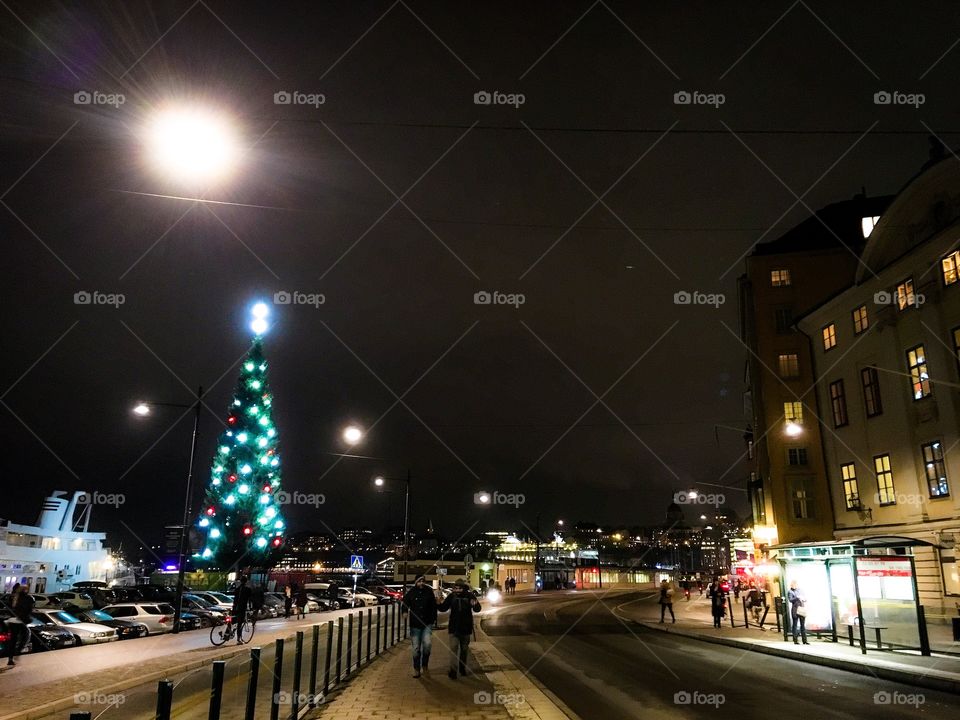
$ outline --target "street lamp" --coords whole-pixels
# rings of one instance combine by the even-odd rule
[[[224,179],[234,170],[240,156],[236,132],[225,115],[198,105],[171,105],[160,110],[148,122],[145,135],[146,159],[153,169],[162,176],[181,185],[205,187]]]
[[[790,437],[796,437],[800,436],[803,432],[802,426],[795,422],[790,421],[786,423],[784,430],[785,434]]]
[[[358,427],[354,425],[350,425],[343,430],[342,437],[345,442],[350,445],[356,445],[363,439],[364,435],[363,431]]]
[[[178,571],[176,609],[172,631],[177,634],[180,630],[180,618],[182,611],[184,583],[187,528],[191,513],[192,479],[195,462],[200,415],[202,404],[203,388],[199,387],[197,391],[196,400],[194,404],[165,403],[141,401],[133,408],[133,412],[139,416],[144,417],[150,414],[153,407],[172,407],[186,409],[194,409],[194,420],[187,473],[184,504],[183,520],[181,525],[178,546]]]
[[[407,564],[409,552],[409,507],[411,474],[409,469],[405,478],[386,478],[382,476],[377,476],[374,480],[374,484],[378,487],[382,487],[389,481],[404,482],[405,486],[404,515],[404,543],[403,566],[403,588],[406,589],[407,575]]]
[[[409,552],[409,516],[411,472],[408,468],[406,477],[400,478],[391,478],[377,475],[373,480],[375,487],[382,488],[388,482],[405,482],[404,519],[404,526],[403,577],[402,585],[404,590],[406,589],[407,575],[407,564]],[[361,442],[365,436],[364,431],[356,425],[348,425],[342,432],[342,437],[345,442],[352,446]],[[348,457],[384,461],[385,459],[376,457],[352,455],[340,455],[344,457]]]

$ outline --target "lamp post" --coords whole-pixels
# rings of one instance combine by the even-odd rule
[[[374,485],[381,488],[388,482],[404,482],[405,486],[404,515],[404,524],[403,577],[402,586],[406,591],[407,573],[407,564],[409,552],[409,524],[410,488],[412,477],[409,467],[404,478],[391,478],[380,476],[374,477]],[[357,425],[351,424],[344,428],[341,435],[344,442],[351,446],[356,446],[365,438],[365,431]],[[391,462],[384,458],[362,455],[342,453],[332,453],[341,457],[359,459],[375,460],[383,462]]]
[[[183,516],[180,530],[178,548],[178,570],[176,608],[172,632],[177,634],[180,630],[180,622],[183,602],[187,528],[191,514],[192,504],[192,482],[198,436],[200,414],[202,406],[203,388],[198,387],[195,403],[188,404],[149,402],[141,401],[133,408],[133,412],[139,416],[144,417],[148,416],[154,407],[172,407],[188,409],[194,409],[194,419],[186,481]]]
[[[374,479],[374,484],[378,487],[383,487],[387,481],[395,481],[404,482],[405,489],[404,510],[404,545],[402,569],[403,569],[403,579],[402,584],[405,591],[408,574],[407,576],[407,566],[409,551],[409,506],[410,496],[411,474],[409,468],[404,478],[386,478],[380,475]]]

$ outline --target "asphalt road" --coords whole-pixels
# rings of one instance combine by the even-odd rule
[[[618,605],[632,601],[655,603],[653,594],[628,591],[601,596],[581,591],[561,591],[514,598],[485,615],[482,626],[494,645],[584,720],[612,720],[640,718],[735,717],[739,720],[780,718],[841,719],[869,716],[873,720],[889,718],[956,718],[958,696],[879,680],[875,678],[662,633],[622,621],[613,612]],[[877,692],[880,700],[891,698],[891,704],[874,702]]]

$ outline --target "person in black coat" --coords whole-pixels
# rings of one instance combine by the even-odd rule
[[[433,589],[428,586],[423,575],[418,575],[413,586],[404,596],[402,602],[402,610],[409,613],[409,633],[411,640],[413,659],[413,677],[417,678],[421,676],[421,670],[427,674],[432,644],[432,629],[437,617],[437,604]]]
[[[19,654],[29,638],[29,632],[28,625],[32,618],[31,614],[35,605],[33,597],[27,592],[26,588],[17,583],[13,588],[10,603],[14,616],[6,620],[6,626],[11,636],[8,642],[7,654],[8,660],[7,665],[12,667],[16,664],[14,658]]]
[[[474,631],[473,620],[473,613],[478,613],[481,609],[480,603],[463,580],[458,580],[455,584],[455,589],[444,600],[438,608],[439,612],[450,612],[448,624],[448,632],[451,642],[451,656],[448,676],[452,679],[458,678],[458,669],[460,675],[467,675],[469,671],[467,667],[469,644]]]

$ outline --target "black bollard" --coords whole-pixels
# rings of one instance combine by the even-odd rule
[[[327,637],[325,657],[324,679],[323,688],[323,695],[325,696],[329,693],[331,674],[332,645],[333,637],[333,620],[327,622]]]
[[[310,669],[309,694],[311,697],[311,704],[313,703],[313,699],[316,695],[319,645],[319,625],[312,625],[312,643]]]
[[[255,720],[257,689],[261,656],[261,649],[259,647],[250,649],[250,672],[248,684],[247,698],[244,716],[245,720]]]
[[[168,680],[163,680],[158,682],[157,700],[156,709],[156,720],[170,720],[174,686],[172,681]]]
[[[301,687],[302,660],[304,635],[303,631],[297,631],[295,643],[294,673],[293,684],[293,692],[291,718],[296,719],[299,715]]]
[[[345,676],[349,676],[351,671],[352,659],[353,629],[353,614],[352,612],[348,614],[347,631],[347,642]]]
[[[375,647],[375,654],[379,657],[381,643],[380,639],[381,635],[381,629],[383,625],[381,617],[381,606],[378,605],[377,610],[377,627]]]
[[[357,667],[359,668],[362,663],[362,651],[363,629],[363,609],[358,614],[357,650]]]
[[[279,716],[282,672],[283,661],[284,639],[275,639],[275,657],[273,673],[273,680],[271,702],[270,720],[278,720]]]
[[[223,686],[225,666],[226,662],[221,660],[212,662],[212,671],[211,692],[208,715],[208,720],[220,720],[223,690]]]
[[[367,624],[366,647],[366,660],[369,664],[371,653],[371,634],[373,629],[372,620],[372,609],[367,609]]]
[[[336,668],[335,679],[337,684],[339,685],[342,679],[342,669],[341,665],[342,659],[343,622],[343,618],[339,617],[337,624],[337,636],[336,659]]]

